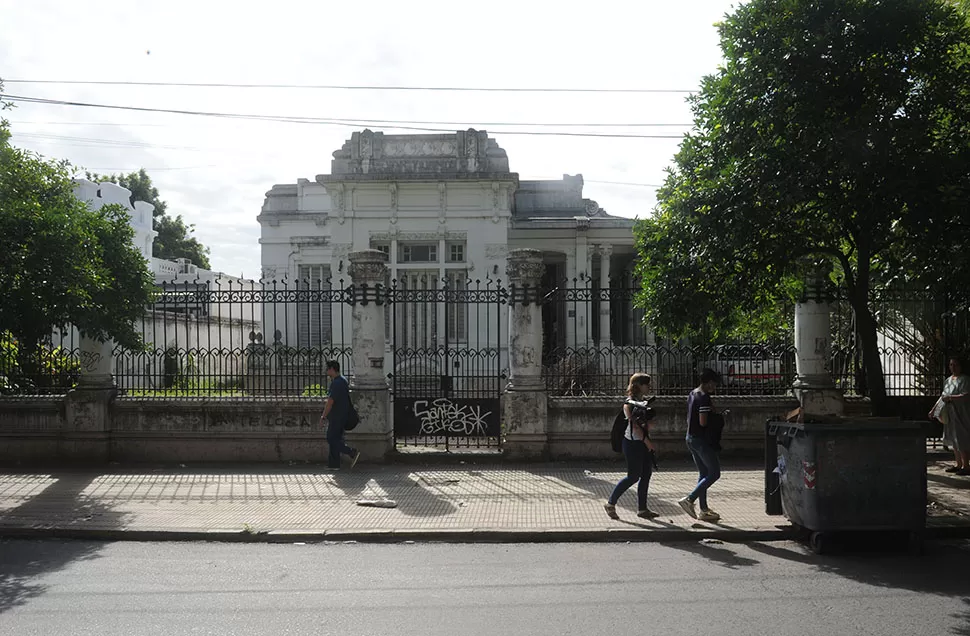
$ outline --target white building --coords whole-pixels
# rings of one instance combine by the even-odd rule
[[[161,291],[154,305],[147,308],[144,318],[136,327],[149,348],[147,352],[116,352],[115,376],[121,387],[138,389],[169,388],[172,377],[166,378],[165,359],[177,357],[182,375],[190,373],[203,381],[236,385],[243,383],[245,350],[261,331],[261,309],[253,301],[254,281],[199,268],[185,259],[171,261],[152,257],[152,246],[157,233],[153,228],[154,205],[141,201],[131,202],[131,192],[122,186],[109,182],[96,183],[86,179],[75,179],[75,195],[95,210],[110,204],[120,205],[127,210],[134,233],[133,242],[147,262]],[[74,348],[80,340],[76,330],[72,329],[66,334],[55,334],[55,340],[66,343],[67,348]]]
[[[378,249],[388,253],[390,274],[397,286],[417,293],[388,310],[388,369],[401,370],[401,360],[391,360],[393,347],[411,349],[415,358],[436,347],[503,347],[500,324],[506,316],[493,316],[492,308],[482,304],[433,302],[419,291],[439,289],[444,282],[452,289],[488,289],[504,282],[508,250],[518,248],[537,248],[545,254],[547,288],[579,287],[594,291],[604,286],[628,286],[634,257],[633,220],[611,216],[584,195],[582,176],[564,176],[561,180],[523,181],[511,170],[506,152],[485,131],[460,131],[452,134],[392,135],[367,130],[355,133],[333,156],[330,173],[271,188],[259,216],[263,281],[300,281],[301,285],[324,290],[349,286],[348,253],[365,249]],[[548,346],[584,346],[632,343],[639,330],[628,306],[596,302],[557,303],[557,308],[543,313]],[[263,317],[266,334],[278,331],[285,345],[305,347],[349,346],[349,334],[334,326],[340,321],[349,325],[349,308],[338,303],[320,307],[308,302],[291,311]]]

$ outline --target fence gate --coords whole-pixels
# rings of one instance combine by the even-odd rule
[[[499,448],[501,441],[501,420],[500,397],[505,383],[507,363],[507,292],[498,283],[467,280],[464,276],[450,276],[441,281],[435,273],[414,272],[403,275],[389,289],[388,326],[393,353],[391,377],[395,441],[398,446],[426,446],[449,450],[457,448]]]

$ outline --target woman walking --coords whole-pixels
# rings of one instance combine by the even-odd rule
[[[627,476],[618,482],[605,506],[608,516],[613,519],[619,519],[616,509],[618,498],[634,484],[638,483],[637,493],[638,503],[637,517],[649,519],[659,517],[658,513],[651,511],[647,506],[647,498],[649,483],[652,473],[651,453],[655,452],[655,447],[649,436],[648,424],[643,414],[647,406],[644,400],[651,384],[651,377],[644,373],[636,373],[631,376],[627,391],[628,398],[622,407],[627,421],[627,426],[622,443],[622,450],[627,462]]]
[[[947,468],[946,472],[965,476],[970,475],[970,376],[964,375],[962,360],[955,357],[949,360],[951,375],[946,381],[940,398],[929,415],[930,419],[936,419],[944,425],[944,442],[954,450],[955,466]]]

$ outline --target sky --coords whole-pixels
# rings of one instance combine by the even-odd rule
[[[207,0],[159,2],[0,0],[0,80],[25,80],[503,88],[644,89],[693,90],[721,61],[715,25],[735,2],[718,0],[641,0],[574,4],[529,0],[470,3],[446,1],[340,3],[285,0],[251,5]],[[527,180],[583,173],[586,194],[613,215],[648,217],[655,206],[655,190],[692,119],[685,93],[546,93],[167,87],[16,83],[6,83],[6,94],[80,102],[197,111],[356,120],[348,125],[272,122],[23,103],[7,114],[15,144],[102,174],[147,169],[172,214],[181,214],[211,251],[212,269],[257,278],[260,270],[258,216],[265,194],[273,185],[329,173],[332,155],[356,129],[382,130],[390,134],[408,132],[374,120],[433,122],[413,126],[449,130],[485,128],[508,153],[511,169]],[[507,134],[511,132],[594,133],[673,136],[669,138],[621,138]],[[596,123],[607,127],[549,125]]]

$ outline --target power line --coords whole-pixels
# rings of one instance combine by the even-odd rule
[[[355,128],[378,123],[371,120],[343,120],[294,116],[281,116],[259,115],[176,109],[168,109],[79,102],[5,94],[0,96],[14,102],[132,111],[226,118],[262,121],[281,121],[295,123],[330,125]],[[493,130],[493,134],[536,136],[551,136],[650,139],[681,139],[684,135],[643,135],[619,133],[601,133],[567,132]],[[387,127],[395,129],[426,132],[453,132],[452,128],[416,127],[393,122],[395,120],[383,120]]]
[[[611,185],[656,188],[664,187],[659,184],[655,184],[632,182],[603,181],[599,180],[583,180],[586,182],[591,183]]]
[[[598,88],[528,87],[467,87],[445,86],[391,86],[367,85],[266,84],[207,82],[166,82],[87,80],[45,80],[5,79],[3,83],[16,84],[94,85],[105,86],[138,86],[202,88],[278,89],[296,89],[366,91],[422,91],[445,92],[500,92],[523,93],[583,93],[646,94],[659,93],[687,94],[698,92],[693,89]]]
[[[652,127],[690,127],[694,124],[660,123],[597,123],[515,122],[475,122],[473,126],[521,126],[544,127],[598,127],[621,128]],[[165,127],[172,126],[172,124],[157,124],[113,122],[42,121],[11,121],[9,123],[21,125],[85,125],[96,126]],[[469,122],[446,122],[424,121],[367,119],[332,118],[337,121],[355,123],[374,123],[429,124],[444,125],[461,127],[468,126]]]
[[[207,149],[195,147],[153,144],[148,142],[143,142],[131,140],[124,140],[104,139],[58,135],[39,133],[18,133],[13,134],[13,138],[21,138],[43,140],[49,140],[67,142],[77,142],[69,145],[97,145],[117,147],[122,148],[145,149],[192,150],[196,151]]]
[[[36,121],[14,120],[8,120],[10,124],[21,125],[77,125],[100,126],[131,127],[171,127],[173,124],[147,123],[104,122],[66,121]]]
[[[148,172],[152,172],[178,170],[201,169],[203,168],[218,167],[218,164],[208,164],[206,165],[187,166],[175,167],[160,167],[146,168],[142,167],[136,168],[83,168],[83,170],[93,173],[103,175],[113,173],[127,174],[133,172],[137,172],[142,169]]]
[[[24,138],[28,140],[57,141],[60,145],[84,147],[95,147],[100,146],[136,149],[179,150],[205,152],[227,152],[235,154],[245,153],[250,151],[257,152],[252,149],[240,148],[227,148],[184,146],[158,145],[147,142],[67,136],[41,133],[14,133],[14,139]],[[621,186],[657,188],[663,187],[657,184],[634,182],[611,181],[591,179],[583,179],[587,183]],[[183,168],[158,168],[155,170],[175,170],[208,167],[215,167],[215,163],[208,166],[190,166]],[[555,177],[535,177],[544,180],[555,180]],[[111,169],[111,171],[125,171],[121,169]],[[261,156],[265,156],[264,152],[258,151]],[[100,169],[105,172],[109,169]]]

